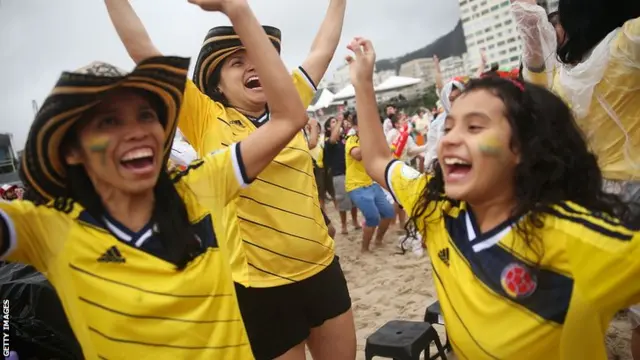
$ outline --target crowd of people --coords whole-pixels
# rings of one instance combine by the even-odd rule
[[[381,243],[394,220],[426,248],[453,353],[461,359],[604,359],[606,327],[616,313],[640,301],[640,2],[623,0],[613,5],[603,0],[561,0],[556,18],[530,0],[514,0],[511,6],[524,46],[521,71],[484,70],[473,77],[439,81],[441,111],[422,110],[412,118],[390,103],[381,117],[373,85],[375,50],[370,40],[358,37],[349,42],[347,61],[356,96],[356,108],[320,124],[305,112],[339,46],[347,0],[332,0],[305,61],[290,74],[280,57],[281,30],[260,24],[246,0],[188,0],[202,9],[226,14],[233,26],[213,27],[206,35],[191,80],[187,76],[190,59],[163,55],[154,44],[128,0],[104,0],[113,26],[136,66],[130,73],[103,62],[62,74],[32,123],[19,172],[30,195],[21,201],[13,188],[13,201],[0,203],[0,259],[29,265],[46,276],[60,299],[59,312],[64,314],[84,359],[156,358],[161,359],[305,359],[307,350],[314,359],[353,360],[356,356],[356,331],[347,282],[334,247],[335,230],[326,214],[329,199],[340,213],[340,234],[362,229],[362,253]],[[30,350],[13,348],[12,359],[18,359]],[[640,336],[636,327],[632,342],[638,351]]]

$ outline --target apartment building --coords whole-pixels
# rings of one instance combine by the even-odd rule
[[[480,52],[484,50],[489,64],[497,63],[502,67],[518,67],[523,46],[516,29],[516,24],[510,10],[510,0],[459,0],[460,10],[468,53],[466,64],[470,74],[476,73],[480,62]],[[538,0],[537,2],[548,12],[557,11],[559,0]]]
[[[435,64],[433,58],[420,58],[412,60],[401,65],[399,72],[399,76],[415,78],[423,79],[423,82],[434,84],[434,78]]]
[[[13,145],[13,135],[8,133],[0,134],[0,185],[7,184],[19,184],[20,182],[18,171],[18,156]]]
[[[330,79],[325,81],[321,82],[320,87],[328,88],[331,92],[336,93],[343,89],[351,83],[350,78],[349,67],[345,64],[336,69],[332,74]]]
[[[467,55],[462,57],[454,56],[440,60],[440,68],[442,76],[445,82],[450,79],[461,76],[467,76],[469,73],[469,68],[466,61]]]
[[[388,69],[389,70],[384,70],[380,71],[374,70],[375,71],[373,77],[374,82],[374,86],[376,86],[382,83],[388,79],[393,76],[396,76],[397,74],[396,70]]]
[[[518,67],[522,49],[522,44],[518,36],[515,23],[510,10],[510,0],[459,0],[461,16],[468,53],[466,64],[470,74],[476,73],[481,60],[480,55],[482,50],[486,51],[487,63],[497,63],[504,67]]]

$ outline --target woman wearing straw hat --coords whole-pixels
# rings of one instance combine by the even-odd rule
[[[249,359],[253,357],[236,298],[228,258],[226,233],[213,231],[224,228],[222,208],[253,180],[307,123],[306,112],[285,67],[250,9],[244,7],[240,18],[235,11],[238,2],[230,2],[217,9],[231,17],[260,76],[266,80],[264,88],[271,111],[271,121],[240,142],[204,157],[184,172],[170,174],[165,170],[176,128],[190,60],[176,57],[154,57],[141,62],[129,75],[104,63],[94,63],[80,72],[64,73],[38,113],[30,131],[22,161],[21,175],[28,186],[50,201],[47,206],[38,206],[26,200],[0,204],[0,259],[31,264],[48,277],[58,293],[70,323],[87,359],[112,358],[202,359]]]
[[[355,358],[356,344],[351,302],[343,273],[334,252],[334,244],[328,233],[320,208],[313,173],[312,159],[304,137],[301,132],[274,160],[251,188],[242,191],[238,199],[228,206],[225,213],[227,235],[232,249],[232,270],[240,307],[254,353],[258,359],[304,359],[307,344],[315,359],[341,360]],[[178,123],[186,139],[200,155],[219,149],[244,138],[268,123],[271,115],[266,103],[263,88],[268,80],[255,73],[253,62],[247,58],[243,44],[239,39],[243,32],[237,28],[224,26],[211,29],[206,36],[195,67],[194,81],[187,83],[184,105]],[[309,56],[292,76],[303,104],[308,106],[315,93],[315,85],[323,76],[339,42],[347,0],[331,0],[326,17],[312,46]],[[137,62],[159,53],[127,0],[105,0],[110,16],[119,35],[133,60]],[[281,33],[277,28],[265,26],[265,30],[276,50],[281,49]],[[189,0],[205,8],[212,3],[207,0]]]

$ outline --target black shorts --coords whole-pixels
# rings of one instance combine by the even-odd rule
[[[314,166],[314,173],[318,192],[320,199],[324,199],[327,193],[332,199],[335,195],[335,192],[331,178],[328,175],[328,170]]]
[[[311,329],[320,326],[326,321],[345,313],[351,308],[351,302],[345,278],[336,255],[331,264],[319,273],[307,279],[291,284],[268,288],[248,288],[236,283],[235,287],[240,309],[254,355],[257,360],[271,360],[284,354],[290,349],[304,341],[309,337]]]

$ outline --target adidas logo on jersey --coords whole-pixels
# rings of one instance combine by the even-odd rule
[[[439,251],[438,254],[439,259],[447,266],[449,266],[449,248],[446,248]]]
[[[111,247],[102,255],[97,259],[98,262],[111,263],[125,263],[127,259],[125,259],[115,245]]]

